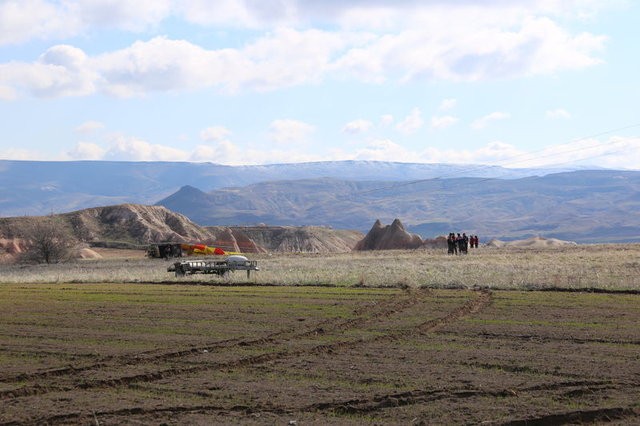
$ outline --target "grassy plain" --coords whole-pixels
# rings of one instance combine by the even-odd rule
[[[165,270],[171,262],[155,259],[145,259],[141,251],[137,256],[125,251],[126,257],[118,258],[113,252],[101,260],[86,260],[54,265],[0,265],[0,283],[67,283],[100,282],[120,283],[152,282],[156,283],[187,282],[244,284],[357,286],[374,287],[490,288],[499,289],[535,289],[548,288],[626,290],[640,290],[640,244],[620,245],[583,245],[550,249],[496,249],[483,247],[473,250],[466,256],[450,256],[441,250],[388,251],[329,254],[291,254],[247,255],[257,261],[261,270],[247,279],[245,272],[237,272],[223,279],[216,276],[196,275],[179,279]]]
[[[638,277],[640,246],[627,246],[588,246],[536,251],[480,250],[456,257],[433,251],[391,252],[327,255],[292,254],[255,257],[262,269],[247,279],[243,272],[228,278],[201,276],[178,278],[166,272],[167,262],[128,257],[45,266],[0,266],[0,424],[286,424],[294,420],[297,424],[577,424],[607,422],[626,424],[640,423],[640,287]]]

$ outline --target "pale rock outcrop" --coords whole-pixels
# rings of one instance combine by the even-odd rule
[[[516,248],[531,248],[535,249],[548,248],[555,248],[578,245],[576,242],[560,240],[554,238],[534,237],[522,240],[515,240],[507,242],[495,239],[490,240],[486,245],[487,247],[502,248],[507,248],[511,247]]]
[[[382,250],[405,249],[415,249],[421,247],[423,242],[419,235],[407,232],[400,220],[396,218],[391,225],[383,226],[380,220],[376,220],[371,229],[363,239],[357,243],[354,249],[362,251],[367,250]]]

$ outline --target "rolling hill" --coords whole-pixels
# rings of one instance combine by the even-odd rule
[[[174,193],[186,184],[208,191],[228,187],[249,185],[262,182],[333,177],[356,181],[396,181],[457,176],[513,178],[546,174],[553,171],[537,169],[509,169],[497,167],[465,165],[415,164],[387,162],[351,161],[264,165],[258,166],[227,166],[210,163],[78,161],[61,162],[45,161],[20,161],[0,160],[0,217],[62,213],[86,208],[127,203],[140,204],[152,204]]]
[[[400,217],[408,230],[427,238],[459,231],[481,235],[485,241],[490,238],[509,240],[538,236],[584,242],[640,241],[640,223],[634,212],[639,208],[638,177],[640,172],[607,170],[558,171],[535,169],[509,169],[482,166],[353,161],[230,167],[210,163],[128,162],[85,161],[77,162],[41,162],[0,160],[0,217],[65,213],[94,207],[127,204],[160,204],[183,214],[201,226],[253,226],[259,224],[275,226],[320,226],[366,232],[378,218],[387,224]]]
[[[375,181],[357,181],[329,178],[276,181],[204,192],[188,185],[157,203],[184,214],[201,225],[250,225],[260,223],[275,225],[322,225],[365,232],[377,218],[388,223],[400,217],[408,230],[419,234],[424,238],[460,231],[480,235],[485,241],[490,238],[510,240],[538,236],[583,242],[640,241],[640,217],[634,214],[640,207],[640,172],[626,171],[592,170],[560,173],[516,179],[470,178],[435,179],[401,182]]]

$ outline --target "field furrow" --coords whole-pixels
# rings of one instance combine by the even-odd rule
[[[377,288],[222,286],[123,284],[3,284],[1,307],[6,313],[0,323],[0,425],[92,423],[97,424],[204,424],[219,423],[262,424],[294,421],[307,424],[422,423],[556,424],[610,420],[633,422],[640,419],[639,296],[634,294]],[[38,304],[21,303],[26,294],[38,294]]]

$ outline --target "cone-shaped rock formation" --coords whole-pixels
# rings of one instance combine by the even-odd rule
[[[391,225],[383,226],[380,220],[376,220],[371,229],[363,239],[356,244],[354,250],[380,250],[403,249],[415,249],[421,247],[423,243],[421,236],[407,232],[400,220],[396,218]]]

